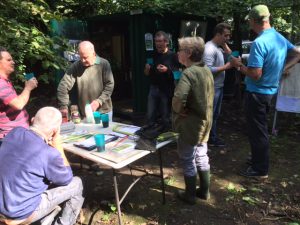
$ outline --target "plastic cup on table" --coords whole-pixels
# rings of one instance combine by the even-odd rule
[[[97,111],[93,112],[94,119],[96,124],[100,124],[101,122],[101,113]]]
[[[104,129],[105,128],[109,127],[109,114],[101,114],[101,118]]]
[[[174,80],[179,80],[181,76],[182,72],[180,71],[173,71],[173,74]]]
[[[104,152],[105,150],[105,135],[103,134],[97,134],[95,135],[94,136],[95,142],[97,149],[98,152]]]

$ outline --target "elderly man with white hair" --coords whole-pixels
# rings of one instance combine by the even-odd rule
[[[56,109],[52,107],[44,107],[38,111],[33,120],[32,126],[28,129],[21,127],[14,128],[3,140],[2,146],[0,148],[0,223],[9,224],[28,224],[45,218],[58,205],[63,203],[61,212],[56,219],[53,224],[62,224],[69,225],[74,224],[82,206],[84,199],[82,195],[83,189],[82,182],[79,177],[73,177],[72,171],[63,150],[60,139],[60,125],[62,121],[61,113]]]
[[[82,41],[79,45],[78,49],[80,57],[79,61],[74,62],[65,74],[59,84],[57,91],[58,104],[62,113],[67,113],[68,106],[70,102],[69,94],[75,84],[76,85],[77,91],[77,103],[79,107],[81,115],[85,116],[85,105],[90,102],[93,111],[99,111],[102,113],[109,113],[111,121],[112,117],[112,104],[111,97],[114,87],[114,79],[109,62],[105,59],[98,56],[95,51],[94,46],[90,41]]]

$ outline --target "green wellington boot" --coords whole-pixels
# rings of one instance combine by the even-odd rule
[[[189,204],[194,205],[196,202],[196,180],[197,180],[196,176],[188,177],[189,176],[184,176],[185,184],[186,186],[185,191],[179,190],[177,194],[178,198],[183,201]]]
[[[196,196],[201,199],[208,200],[210,197],[209,189],[210,185],[210,172],[209,170],[207,171],[198,171],[198,173],[200,180],[200,189],[199,187],[196,191]]]

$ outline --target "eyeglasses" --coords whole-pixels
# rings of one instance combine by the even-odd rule
[[[184,49],[179,48],[178,51],[179,52],[184,51],[188,50],[186,49],[182,48]]]

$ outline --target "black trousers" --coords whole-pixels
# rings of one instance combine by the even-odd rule
[[[268,174],[269,166],[269,137],[268,130],[267,115],[269,111],[272,99],[274,95],[269,95],[250,92],[246,92],[245,99],[245,106],[247,123],[248,131],[248,136],[250,144],[252,156],[252,168],[256,171],[263,175]]]

